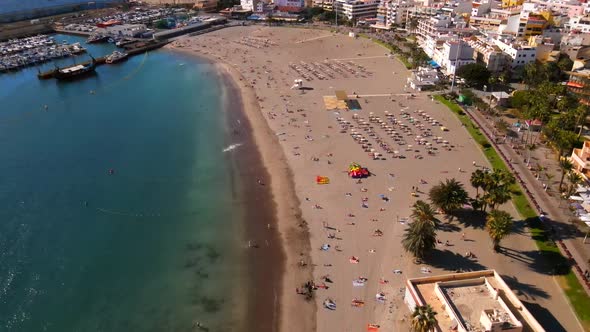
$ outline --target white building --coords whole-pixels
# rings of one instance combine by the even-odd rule
[[[350,20],[357,20],[363,18],[369,18],[376,17],[377,13],[377,9],[379,5],[379,0],[336,0],[334,7],[338,14],[346,17]]]
[[[135,37],[147,31],[147,28],[145,24],[123,24],[119,25],[109,26],[105,28],[97,28],[96,31],[104,33],[108,35],[114,36],[131,37]]]
[[[502,51],[493,41],[489,41],[484,37],[480,37],[475,39],[471,39],[467,41],[474,50],[474,60],[478,63],[485,65],[487,69],[491,72],[499,72],[504,70],[511,62],[511,58]]]
[[[334,0],[313,0],[313,6],[322,8],[327,11],[332,11],[333,9]]]
[[[408,13],[408,9],[414,8],[415,4],[412,0],[381,0],[378,7],[377,16],[379,23],[380,24],[388,28],[393,25],[400,26],[405,26],[407,19]]]
[[[258,1],[256,0],[240,0],[240,5],[242,8],[243,9],[249,11],[254,11]]]
[[[570,31],[575,31],[579,32],[586,33],[590,32],[590,17],[586,16],[578,16],[574,17],[571,17],[569,21],[566,25],[566,29]]]
[[[433,58],[438,64],[444,68],[447,75],[455,74],[456,69],[467,64],[475,63],[473,56],[473,48],[469,44],[462,40],[450,40],[445,42],[442,49],[436,51]]]
[[[282,7],[283,9],[290,8],[304,8],[305,6],[305,1],[303,0],[273,0],[274,5],[278,7],[279,7],[279,11]]]
[[[517,332],[527,331],[534,332],[544,332],[546,331],[495,270],[483,270],[473,272],[457,273],[410,279],[406,280],[406,290],[404,296],[404,301],[411,313],[418,306],[430,305],[437,315],[435,331],[450,331],[465,332],[472,331]]]
[[[510,60],[510,66],[513,68],[521,67],[536,60],[536,47],[530,46],[526,44],[521,42],[517,42],[513,39],[509,38],[499,38],[494,40],[495,44],[499,47],[502,52],[509,56]]]
[[[412,71],[411,76],[407,78],[407,82],[411,88],[415,90],[420,91],[433,88],[440,80],[438,71],[434,69],[421,67],[416,70]]]

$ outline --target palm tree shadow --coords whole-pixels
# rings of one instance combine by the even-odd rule
[[[485,266],[480,264],[477,260],[468,258],[460,254],[453,252],[449,250],[442,250],[434,249],[428,257],[424,259],[424,262],[435,268],[442,269],[448,271],[476,271],[486,269]]]
[[[439,222],[437,223],[436,224],[436,229],[441,231],[444,232],[458,232],[462,229],[456,225],[452,224],[448,222]]]
[[[454,214],[458,221],[465,226],[470,226],[477,229],[481,229],[485,228],[485,224],[487,213],[480,211],[472,210],[468,210],[464,209],[456,212]]]
[[[517,295],[528,300],[536,300],[536,297],[544,298],[548,298],[550,296],[546,292],[535,285],[524,283],[518,280],[517,276],[502,275],[503,279]]]
[[[536,303],[524,301],[521,301],[525,306],[542,326],[548,331],[557,332],[568,332],[555,317],[551,313],[551,312],[544,307]]]
[[[527,265],[530,270],[548,275],[565,275],[570,271],[572,263],[568,259],[562,256],[559,252],[546,250],[519,251],[506,247],[501,247],[500,253],[510,258],[523,263]]]

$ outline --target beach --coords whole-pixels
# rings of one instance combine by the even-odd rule
[[[436,234],[441,243],[423,264],[416,264],[401,246],[401,240],[408,223],[412,204],[419,199],[428,201],[428,190],[443,179],[457,178],[472,196],[476,191],[468,184],[472,171],[489,166],[480,149],[452,113],[425,93],[416,93],[406,89],[407,70],[383,48],[366,39],[334,34],[328,31],[275,27],[250,26],[224,29],[196,37],[180,37],[168,47],[215,61],[232,86],[240,92],[234,107],[243,109],[248,121],[229,121],[238,130],[252,131],[252,140],[244,138],[234,152],[255,158],[259,152],[265,171],[251,170],[253,191],[252,204],[271,209],[275,215],[262,215],[257,225],[246,225],[248,235],[257,247],[248,249],[254,277],[260,286],[252,291],[251,300],[260,299],[260,307],[250,302],[249,323],[264,331],[364,331],[369,323],[378,325],[384,330],[407,331],[410,313],[403,300],[405,280],[412,277],[489,268],[497,270],[542,324],[550,331],[579,331],[580,327],[559,287],[550,275],[538,271],[535,245],[510,202],[501,207],[516,217],[518,229],[501,243],[507,254],[494,254],[481,218],[474,215],[449,221],[439,214],[442,223]],[[346,173],[353,161],[368,168],[372,175],[359,183]],[[310,303],[294,291],[310,279],[320,286]],[[355,101],[357,110],[327,109],[338,103],[336,91],[342,91]],[[328,299],[336,303],[336,310],[326,310],[322,304]],[[303,89],[290,89],[296,79],[303,79]],[[329,178],[329,184],[316,184],[317,176]],[[273,271],[268,275],[256,275],[256,271]],[[464,257],[466,252],[474,253],[475,258]],[[270,268],[268,262],[283,262]]]

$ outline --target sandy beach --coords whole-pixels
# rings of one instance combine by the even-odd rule
[[[269,177],[261,176],[262,185],[270,186],[272,197],[265,197],[275,208],[276,220],[259,221],[280,234],[281,244],[263,243],[264,238],[253,238],[260,246],[257,251],[276,251],[284,255],[285,267],[275,267],[283,276],[282,282],[260,289],[276,302],[262,331],[365,331],[368,324],[378,324],[384,330],[407,331],[410,312],[403,301],[404,283],[407,278],[458,270],[497,269],[540,322],[550,331],[581,331],[580,326],[553,277],[539,271],[535,245],[520,220],[516,231],[501,243],[507,254],[495,254],[480,217],[464,218],[443,223],[437,234],[441,243],[424,264],[417,265],[401,246],[401,240],[414,202],[418,199],[428,200],[427,193],[431,186],[447,178],[457,178],[473,196],[476,192],[469,184],[470,172],[481,167],[489,167],[482,153],[452,113],[424,93],[414,94],[404,87],[408,72],[398,60],[389,57],[386,50],[366,39],[333,34],[327,31],[274,27],[251,26],[224,29],[196,37],[182,37],[168,47],[215,60],[241,92],[241,101],[252,131],[256,149],[262,158]],[[334,98],[337,90],[344,90],[357,101],[361,109],[356,111],[326,110],[325,97]],[[359,183],[347,176],[350,162],[356,162],[369,169],[373,175]],[[320,285],[314,301],[308,302],[294,291],[309,279]],[[322,304],[328,298],[338,305],[334,311],[326,310]],[[291,89],[295,79],[303,79],[304,90]],[[316,176],[329,177],[330,184],[316,185]],[[503,208],[519,219],[514,207],[507,203]],[[465,252],[472,252],[476,258],[465,258]],[[251,186],[263,186],[254,179]],[[249,147],[240,145],[235,151]]]

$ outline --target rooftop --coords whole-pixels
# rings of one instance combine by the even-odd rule
[[[489,324],[502,326],[502,329],[508,329],[512,331],[522,331],[545,332],[543,328],[520,301],[497,273],[493,269],[474,272],[459,273],[412,279],[408,279],[406,287],[406,302],[411,309],[416,305],[430,304],[437,313],[438,324],[441,331],[448,331],[455,330],[460,332],[471,331],[482,331],[489,330]]]

